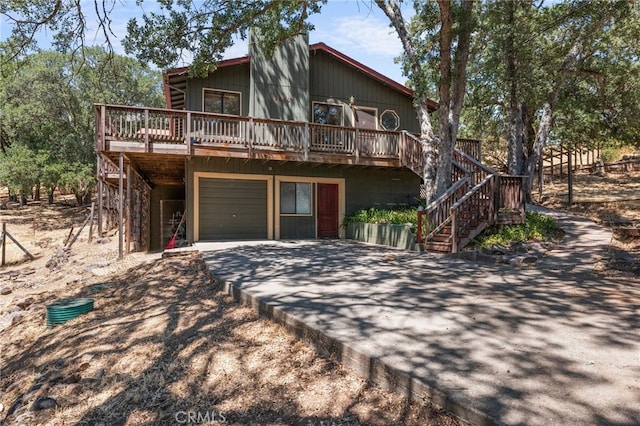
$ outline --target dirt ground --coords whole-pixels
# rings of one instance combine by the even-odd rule
[[[7,229],[36,259],[29,262],[13,242],[7,243],[7,266],[0,268],[0,293],[0,317],[0,425],[168,425],[201,423],[244,425],[463,425],[462,421],[431,404],[428,399],[409,403],[398,395],[372,385],[288,333],[284,328],[258,317],[252,309],[236,304],[205,275],[196,253],[163,259],[159,254],[132,254],[119,261],[117,234],[87,243],[88,229],[84,229],[69,251],[61,250],[72,226],[78,227],[87,216],[89,210],[60,203],[51,206],[33,202],[22,208],[12,204],[0,212],[0,221],[7,223]],[[46,305],[63,299],[93,297],[94,310],[53,328],[46,328]]]
[[[568,179],[565,175],[562,179],[556,177],[553,182],[546,181],[543,187],[543,193],[541,198],[536,200],[543,206],[569,212],[589,218],[613,231],[613,237],[609,249],[610,258],[606,260],[600,272],[609,275],[626,275],[630,274],[640,277],[640,173],[610,174],[601,175],[584,172],[576,172],[573,178],[573,204],[568,204]]]
[[[8,265],[0,269],[0,317],[0,425],[168,425],[200,423],[246,425],[463,425],[461,421],[425,399],[409,403],[399,396],[372,385],[288,333],[284,328],[258,317],[252,309],[236,304],[207,277],[196,254],[164,258],[158,253],[134,253],[118,261],[118,238],[114,232],[88,243],[88,228],[84,229],[69,251],[61,250],[73,225],[75,233],[90,211],[65,201],[50,205],[32,202],[24,208],[10,203],[0,213],[0,222],[6,223],[7,229],[36,259],[30,262],[12,241],[5,246]],[[603,177],[579,173],[574,181],[574,205],[566,205],[566,180],[546,184],[541,204],[586,215],[605,225],[623,229],[637,229],[640,222],[640,175],[614,175]],[[618,231],[611,245],[612,255],[605,273],[639,274],[640,239]],[[94,310],[57,327],[47,328],[45,320],[46,306],[54,301],[82,297],[94,298]],[[617,260],[621,258],[629,259],[622,268]]]

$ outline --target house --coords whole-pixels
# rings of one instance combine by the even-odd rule
[[[164,71],[163,78],[167,109],[153,109],[128,106],[96,105],[96,149],[98,153],[99,212],[107,212],[107,220],[127,227],[121,231],[121,250],[153,250],[163,248],[184,215],[186,241],[334,238],[345,237],[340,223],[345,213],[363,208],[417,205],[420,196],[422,163],[421,145],[414,135],[419,129],[411,90],[322,43],[308,45],[306,37],[301,36],[275,51],[274,57],[266,57],[251,39],[248,56],[223,61],[206,78],[189,78],[187,67]],[[466,176],[465,192],[477,184],[472,175],[480,156],[479,141],[459,141],[471,156],[460,151],[458,166],[460,177]],[[429,106],[435,111],[438,104],[431,102]]]

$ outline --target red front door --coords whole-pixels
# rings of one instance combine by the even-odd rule
[[[339,225],[338,202],[338,184],[325,184],[319,183],[317,186],[317,238],[338,238]]]

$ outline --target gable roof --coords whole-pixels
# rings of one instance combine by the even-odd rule
[[[309,45],[310,53],[322,52],[351,67],[373,79],[408,97],[413,98],[414,92],[409,88],[389,78],[367,66],[321,42]],[[185,104],[184,97],[188,75],[188,67],[182,67],[163,71],[163,83],[167,107],[171,109],[184,109]],[[218,63],[217,68],[223,68],[248,63],[250,62],[250,56],[246,56],[223,60]],[[431,112],[438,108],[438,103],[432,100],[428,100],[428,107]]]

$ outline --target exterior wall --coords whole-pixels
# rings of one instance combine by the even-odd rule
[[[348,168],[344,169],[347,180],[346,191],[346,211],[351,212],[366,208],[390,208],[404,206],[415,206],[419,205],[420,178],[411,171],[385,168]]]
[[[209,74],[207,78],[191,78],[187,79],[186,109],[192,111],[203,111],[203,89],[207,88],[212,89],[224,90],[238,92],[242,93],[241,97],[242,105],[241,115],[245,116],[249,115],[250,70],[247,63],[217,69],[214,73]]]
[[[149,248],[151,251],[163,249],[161,244],[160,215],[160,200],[185,200],[185,186],[156,186],[151,190],[150,215],[150,244]]]
[[[379,117],[386,109],[395,110],[400,119],[400,128],[416,134],[420,130],[416,112],[411,98],[365,75],[361,72],[347,65],[322,51],[318,51],[310,56],[310,91],[311,101],[321,101],[341,104],[344,108],[344,126],[354,126],[352,111],[349,104],[350,98],[354,97],[354,106],[377,108]],[[309,106],[309,117],[311,113],[311,106]]]
[[[309,114],[309,56],[308,39],[307,35],[301,35],[280,47],[276,49],[272,57],[266,56],[260,49],[256,40],[256,35],[252,33],[249,46],[251,61],[251,81],[249,111],[248,115],[253,117],[260,118],[300,121],[307,121]]]
[[[194,223],[195,200],[194,195],[194,175],[206,173],[232,178],[245,175],[258,175],[262,178],[272,177],[273,191],[273,216],[274,238],[315,238],[312,234],[315,229],[315,215],[303,217],[280,217],[279,212],[279,202],[276,187],[281,180],[306,182],[317,183],[338,183],[341,187],[340,196],[342,205],[340,213],[340,222],[345,213],[360,209],[373,207],[384,208],[407,205],[417,205],[420,187],[420,178],[410,171],[397,169],[362,167],[328,167],[316,164],[253,160],[247,161],[236,159],[193,157],[186,163],[187,188],[186,192],[188,225]],[[188,241],[194,241],[193,227],[189,225],[187,232]],[[315,201],[311,209],[315,212]]]
[[[354,126],[353,112],[349,101],[353,96],[355,106],[373,108],[377,109],[378,117],[386,110],[394,110],[400,118],[400,129],[419,134],[420,129],[415,109],[411,98],[383,84],[322,51],[309,55],[306,37],[301,36],[291,45],[277,50],[273,58],[268,59],[254,48],[254,43],[250,44],[252,62],[220,68],[205,78],[187,79],[186,110],[202,111],[203,105],[202,101],[204,88],[242,92],[242,115],[255,117],[299,121],[312,121],[312,105],[314,101],[342,104],[344,113],[343,121],[345,126]]]

